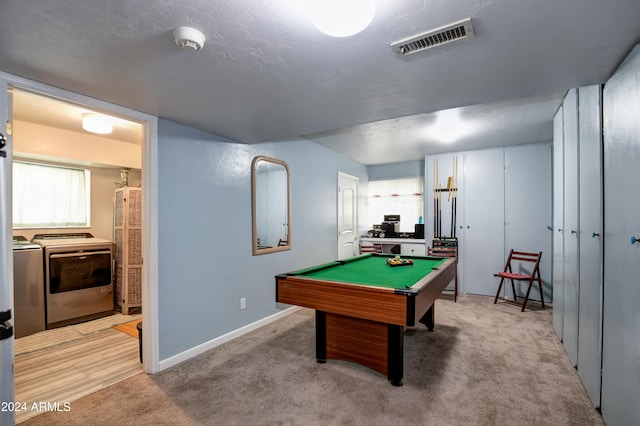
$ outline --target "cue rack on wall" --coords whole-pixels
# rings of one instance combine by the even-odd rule
[[[447,183],[446,188],[442,186],[439,179],[438,157],[434,159],[434,189],[433,210],[434,214],[433,221],[433,247],[458,247],[458,241],[456,235],[457,204],[458,186],[457,182],[458,176],[457,164],[458,166],[457,156],[453,156],[452,175],[447,177]],[[444,202],[451,203],[450,210],[451,213],[449,235],[445,235],[442,228],[442,214]],[[442,198],[446,192],[446,200]]]

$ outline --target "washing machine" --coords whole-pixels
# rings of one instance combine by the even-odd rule
[[[13,317],[15,338],[27,336],[45,330],[45,299],[43,265],[43,250],[41,245],[33,243],[21,236],[13,236],[14,294],[14,310]]]

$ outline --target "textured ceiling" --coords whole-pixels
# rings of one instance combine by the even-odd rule
[[[379,0],[373,22],[364,32],[349,38],[334,38],[318,33],[303,12],[303,0],[159,0],[22,0],[3,3],[0,19],[0,70],[90,96],[218,134],[236,142],[249,143],[306,137],[367,164],[418,159],[432,152],[551,140],[553,115],[566,89],[605,82],[640,38],[640,3],[636,0],[456,0]],[[477,36],[403,59],[388,46],[390,42],[470,16]],[[414,130],[436,120],[432,112],[461,107],[460,116],[473,118],[476,131],[450,146],[437,145],[427,129],[420,134]],[[199,29],[208,39],[200,52],[181,50],[173,41],[172,30],[185,25]]]

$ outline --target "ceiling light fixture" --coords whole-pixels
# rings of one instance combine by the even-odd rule
[[[425,130],[426,134],[433,138],[434,138],[443,143],[447,144],[456,142],[474,132],[474,128],[473,124],[467,121],[463,121],[460,115],[460,109],[450,109],[437,112],[435,122]]]
[[[375,14],[375,6],[372,0],[312,0],[310,4],[311,19],[318,30],[330,36],[337,37],[348,37],[357,34],[366,28],[372,21]]]
[[[112,122],[110,118],[106,116],[93,113],[86,113],[82,115],[82,125],[83,129],[89,132],[99,134],[110,134],[113,130],[113,126]]]

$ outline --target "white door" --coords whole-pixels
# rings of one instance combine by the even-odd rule
[[[579,254],[580,258],[579,265],[578,342],[578,373],[595,407],[600,407],[602,304],[602,249],[601,245],[602,225],[602,186],[601,137],[602,133],[601,120],[601,91],[599,85],[579,89],[579,138],[580,142],[579,163],[580,172],[579,183],[580,225]]]
[[[505,247],[507,252],[511,249],[532,252],[542,252],[540,271],[543,282],[543,293],[545,302],[551,302],[551,275],[552,255],[551,251],[552,241],[552,234],[550,230],[552,215],[552,153],[550,144],[534,144],[523,146],[505,148]],[[531,289],[530,300],[541,300],[539,289],[535,284]],[[516,290],[521,297],[526,292],[526,286],[522,285]],[[509,297],[513,291],[509,288],[505,293]]]
[[[579,143],[578,126],[578,92],[574,89],[568,92],[564,102],[564,232],[564,284],[563,307],[564,316],[563,333],[563,344],[569,358],[573,365],[577,366],[578,338],[578,294],[579,290],[578,273],[579,226],[578,221],[579,216],[578,209],[579,205],[578,184],[579,173],[578,168]]]
[[[7,132],[7,123],[10,117],[10,103],[8,97],[7,85],[4,80],[0,80],[0,133],[4,142],[0,142],[0,287],[0,315],[7,316],[12,307],[13,259],[12,247],[11,194],[11,173],[12,151],[10,141],[10,136]],[[12,321],[3,317],[0,321],[0,330],[2,334],[0,338],[0,402],[14,402],[14,339],[12,335]],[[0,424],[9,425],[14,423],[13,411],[4,406],[0,410]]]
[[[552,227],[553,235],[553,260],[552,283],[553,305],[553,326],[554,330],[560,339],[563,340],[564,316],[564,236],[563,230],[564,228],[564,145],[563,122],[563,107],[561,106],[555,115],[553,124],[554,128],[553,145],[553,223]]]
[[[636,47],[620,68],[606,84],[603,95],[604,157],[604,215],[605,221],[604,260],[603,344],[601,409],[605,422],[610,426],[640,424],[640,311],[640,242],[635,241],[640,238],[640,198],[637,193],[640,179],[640,48]]]
[[[357,231],[357,214],[358,186],[359,178],[352,176],[338,171],[338,259],[345,259],[359,254],[359,241]]]
[[[460,245],[459,249],[464,257],[464,292],[483,295],[495,295],[498,285],[498,280],[492,275],[503,270],[505,261],[504,236],[504,151],[499,149],[468,152],[464,154],[464,173],[461,173],[461,191],[463,215],[462,232],[459,233]],[[466,257],[465,253],[471,254]]]

